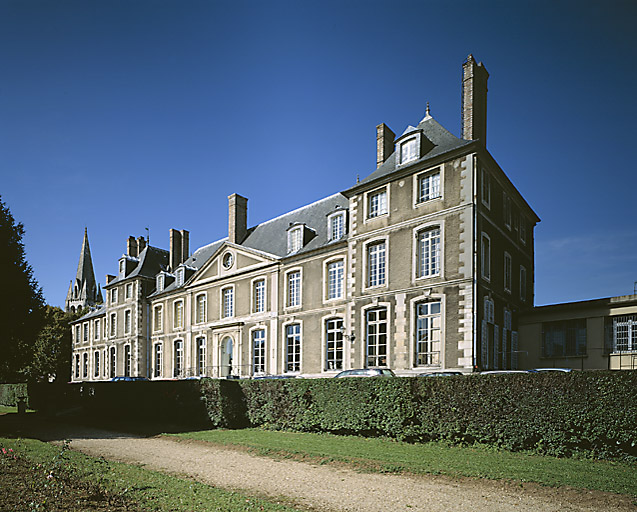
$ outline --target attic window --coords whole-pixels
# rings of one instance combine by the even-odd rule
[[[164,275],[161,275],[161,274],[157,276],[156,281],[156,287],[158,292],[159,292],[163,291],[164,287]]]
[[[124,259],[121,259],[119,263],[119,273],[121,277],[124,277],[125,273],[125,271],[126,263]]]
[[[302,248],[302,244],[303,236],[302,238],[303,231],[303,227],[299,226],[289,230],[288,233],[288,254],[296,253]]]
[[[333,214],[328,217],[328,240],[332,241],[340,239],[344,236],[345,232],[345,212],[341,211]]]
[[[176,274],[177,286],[182,286],[184,283],[184,274],[185,270],[182,266],[182,268],[178,268]]]
[[[400,163],[404,164],[414,160],[418,158],[417,145],[417,138],[415,137],[410,139],[409,139],[400,144]]]

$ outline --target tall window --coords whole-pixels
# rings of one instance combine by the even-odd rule
[[[174,316],[173,320],[174,328],[183,328],[183,321],[184,305],[183,301],[178,301],[174,303]]]
[[[254,313],[260,313],[265,311],[265,280],[259,280],[254,282],[253,287],[253,309]]]
[[[95,378],[99,378],[99,371],[100,365],[99,367],[100,361],[100,355],[99,351],[95,351],[94,354],[94,359],[93,363],[94,367],[94,371],[93,373]]]
[[[226,288],[222,290],[222,317],[225,318],[234,317],[234,307],[233,292],[233,288]]]
[[[81,355],[77,354],[75,356],[75,376],[78,380],[80,377],[80,356]]]
[[[441,301],[433,301],[431,302],[420,303],[416,305],[416,345],[415,350],[416,360],[415,362],[417,366],[430,365],[436,365],[440,364],[441,337]]]
[[[288,254],[294,253],[300,250],[302,246],[302,237],[303,227],[301,226],[292,229],[288,231]]]
[[[342,260],[328,264],[327,272],[328,276],[327,297],[329,299],[338,299],[343,297],[344,264]]]
[[[400,163],[404,164],[413,160],[417,159],[417,140],[415,137],[404,142],[400,146]]]
[[[504,256],[504,287],[505,291],[511,292],[512,272],[512,262],[511,255],[505,251]]]
[[[116,349],[114,346],[110,348],[110,364],[109,362],[110,372],[109,377],[112,378],[116,376]]]
[[[159,292],[163,291],[164,287],[165,279],[164,281],[164,276],[165,275],[161,274],[156,277],[156,288],[158,292]]]
[[[486,170],[482,168],[482,193],[481,191],[482,197],[482,203],[490,209],[491,187],[490,176]]]
[[[111,291],[111,304],[116,304],[118,301],[118,290],[117,288],[113,288]]]
[[[490,243],[490,239],[487,235],[483,233],[481,241],[481,261],[482,277],[487,280],[490,280],[490,263],[491,259],[490,256],[491,252]]]
[[[511,199],[506,192],[503,192],[503,211],[504,223],[507,228],[511,230],[512,222],[512,206]]]
[[[441,197],[440,186],[440,172],[435,172],[427,174],[418,177],[418,188],[417,203],[420,203]]]
[[[99,340],[101,335],[101,321],[102,320],[98,319],[94,321],[94,338],[95,340]]]
[[[117,330],[116,313],[111,313],[110,318],[110,331],[109,333],[111,337],[112,337],[116,336]]]
[[[252,332],[253,356],[253,374],[260,374],[265,373],[265,329],[259,329]]]
[[[184,369],[184,344],[183,340],[178,340],[174,342],[174,360],[173,377],[182,377]]]
[[[127,283],[125,289],[125,298],[128,299],[132,298],[133,290],[133,284],[131,283]]]
[[[206,294],[201,294],[196,297],[196,323],[204,323],[206,320]]]
[[[131,376],[131,346],[127,344],[124,348],[124,354],[125,376]]]
[[[163,328],[163,306],[159,305],[154,308],[154,317],[153,321],[154,331],[161,331]]]
[[[381,189],[368,195],[368,218],[373,218],[387,213],[387,192],[385,188]]]
[[[184,283],[184,276],[185,270],[183,267],[178,269],[177,268],[176,275],[177,286],[182,286]]]
[[[86,342],[88,341],[89,335],[89,327],[88,323],[84,323],[83,326],[83,341]]]
[[[301,354],[301,328],[300,324],[291,324],[286,327],[286,363],[285,372],[300,372]]]
[[[612,338],[610,345],[612,352],[637,351],[637,315],[633,314],[612,317],[612,323],[607,321],[611,328]]]
[[[523,244],[526,244],[526,220],[523,215],[520,215],[519,224],[519,235],[520,239]]]
[[[154,377],[161,377],[162,373],[163,360],[162,357],[162,344],[156,344],[154,348]]]
[[[526,269],[524,266],[520,266],[520,298],[522,301],[526,301],[527,295],[527,274]]]
[[[294,271],[287,274],[287,306],[290,307],[300,306],[301,302],[301,271]]]
[[[84,353],[83,356],[83,378],[88,378],[88,353]]]
[[[331,215],[328,219],[328,240],[330,241],[337,240],[343,237],[345,232],[345,216],[344,211],[336,214]]]
[[[80,343],[81,341],[81,326],[79,325],[78,324],[75,328],[75,341],[76,343]],[[79,378],[79,373],[78,376]]]
[[[126,310],[124,314],[124,326],[125,334],[130,334],[131,332],[132,320],[132,314],[131,310]]]
[[[197,373],[200,377],[206,374],[206,339],[203,337],[199,337],[196,339],[197,361]]]
[[[341,370],[343,367],[343,320],[338,318],[327,320],[325,324],[326,332],[326,357],[325,370]]]
[[[418,277],[428,277],[435,276],[440,274],[441,252],[441,232],[440,228],[434,228],[425,230],[418,233],[418,248],[417,269]]]
[[[369,287],[385,285],[386,253],[386,245],[384,241],[379,243],[369,245],[367,250],[368,254],[367,256],[368,270],[368,285]]]
[[[387,327],[387,308],[381,308],[368,310],[366,314],[366,335],[367,357],[367,367],[388,366],[387,351],[388,346],[387,341],[388,330]]]
[[[571,320],[551,322],[546,322],[542,324],[542,357],[557,357],[586,355],[587,338],[586,323],[586,319]]]

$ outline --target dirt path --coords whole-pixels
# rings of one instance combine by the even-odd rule
[[[286,496],[299,506],[323,512],[373,512],[424,511],[431,512],[470,511],[484,512],[505,511],[636,511],[630,499],[606,493],[547,488],[531,484],[524,485],[484,480],[464,479],[456,480],[444,477],[373,474],[362,474],[351,470],[286,460],[279,461],[251,455],[242,451],[164,437],[145,438],[103,430],[59,424],[50,424],[40,438],[57,442],[63,439],[71,439],[71,447],[88,454],[113,460],[142,465],[149,468],[189,477],[213,486],[273,497]]]

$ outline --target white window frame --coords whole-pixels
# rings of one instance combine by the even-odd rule
[[[324,292],[325,301],[342,300],[345,296],[345,262],[344,258],[340,257],[339,258],[335,258],[325,261],[324,266],[324,278],[323,282],[325,283]],[[340,278],[338,275],[334,276],[332,266],[340,264]],[[332,294],[332,290],[334,290],[335,294]]]
[[[195,295],[195,324],[201,324],[207,321],[207,292],[203,292]]]
[[[84,352],[83,354],[82,361],[82,374],[84,379],[88,378],[89,374],[89,369],[88,352]]]
[[[82,341],[84,342],[88,342],[89,340],[89,324],[88,322],[84,322],[82,326]]]
[[[114,312],[110,314],[109,321],[109,338],[113,338],[117,336],[117,314]]]
[[[163,374],[163,344],[164,343],[160,342],[153,345],[153,378],[161,378]]]
[[[127,334],[131,334],[132,330],[132,326],[133,322],[132,317],[132,310],[127,308],[124,312],[124,334],[129,335]]]
[[[327,216],[327,223],[328,241],[331,242],[335,241],[340,240],[345,237],[346,233],[346,211],[338,211]]]
[[[388,237],[369,240],[364,246],[365,274],[365,289],[380,288],[386,287],[389,279],[389,253],[388,249],[389,245]],[[370,251],[372,247],[382,245],[384,246],[382,272],[382,283],[379,275],[376,279],[372,280],[371,265],[370,266],[371,256]],[[376,266],[380,267],[380,259]]]
[[[363,331],[363,344],[364,349],[363,356],[364,360],[363,365],[364,368],[382,368],[389,367],[390,361],[390,344],[391,335],[390,326],[391,310],[388,304],[380,303],[366,308],[362,311]],[[385,327],[385,364],[374,364],[370,365],[369,343],[370,339],[369,326],[369,314],[381,310],[385,310],[386,317],[384,321]],[[380,325],[381,320],[374,320],[374,325]],[[383,356],[375,355],[374,358],[379,359]],[[376,332],[374,335],[378,337],[381,333]],[[381,343],[377,343],[373,346],[379,347]]]
[[[132,376],[132,349],[131,344],[124,344],[124,376]]]
[[[173,341],[173,377],[176,378],[185,377],[185,344],[184,339],[178,338]]]
[[[100,371],[100,352],[99,350],[95,350],[93,354],[93,374],[94,378],[99,378]]]
[[[443,166],[438,166],[414,175],[413,178],[413,199],[415,207],[419,207],[424,204],[430,203],[433,201],[443,199],[443,186],[444,182],[443,177]],[[438,191],[438,195],[423,199],[421,196],[421,184],[424,180],[432,178],[437,175],[438,176],[437,183]]]
[[[251,365],[252,375],[262,375],[266,374],[267,362],[267,332],[265,326],[258,326],[251,329],[249,334],[250,338]],[[255,343],[256,339],[255,337],[257,333],[262,333],[263,337],[263,344],[258,354]]]
[[[101,336],[101,319],[95,319],[93,328],[94,334],[94,338],[95,340],[99,340]]]
[[[253,314],[264,313],[267,309],[267,279],[264,277],[259,277],[251,280],[251,310]],[[259,291],[259,285],[262,285],[262,289]]]
[[[301,320],[296,320],[283,324],[283,359],[283,367],[284,373],[297,374],[302,372],[303,335],[303,326]],[[298,351],[295,341],[294,346],[295,349],[292,353],[293,358],[290,364],[290,359],[289,345],[290,337],[298,338]],[[298,333],[289,334],[288,329],[293,326],[298,326]],[[291,363],[293,369],[289,368]]]
[[[490,209],[491,199],[491,177],[489,171],[485,168],[481,168],[481,200],[483,205]]]
[[[117,361],[117,350],[116,346],[111,346],[109,350],[108,360],[109,372],[109,377],[112,378],[116,376],[117,368],[116,369]]]
[[[75,343],[77,344],[81,343],[81,325],[77,324],[75,327]]]
[[[303,275],[302,268],[295,268],[288,270],[285,274],[285,305],[286,309],[300,308],[302,304]],[[292,295],[292,283],[291,279],[292,275],[298,273],[298,281],[297,292],[295,296]],[[296,296],[296,300],[291,300]]]
[[[341,316],[330,316],[322,319],[323,343],[323,371],[340,371],[344,369],[345,363],[345,354],[346,350],[344,333],[345,319]],[[335,325],[330,327],[327,325],[333,322],[340,322],[340,327]],[[339,344],[340,346],[340,359],[337,357]],[[334,339],[330,340],[330,335],[333,335]],[[330,357],[331,351],[335,356]],[[329,344],[332,343],[333,347],[331,349]]]
[[[396,157],[399,167],[407,165],[420,159],[420,148],[421,144],[420,133],[416,132],[411,136],[406,136],[403,140],[399,140],[396,145],[396,150],[397,154]],[[403,149],[413,144],[413,146],[406,156],[404,159]]]
[[[303,236],[304,226],[295,226],[289,229],[287,235],[287,254],[294,254],[302,249],[303,245]]]
[[[442,356],[444,341],[443,321],[444,317],[444,302],[439,296],[431,297],[413,302],[414,329],[413,344],[414,357],[413,361],[414,367],[429,367],[433,366],[437,367],[441,366]],[[429,322],[428,332],[429,340],[420,339],[421,330],[418,324],[421,318],[425,319]],[[420,306],[427,305],[430,307],[436,304],[440,307],[437,314],[430,311],[421,316],[417,313]],[[421,344],[428,345],[429,350],[419,351]],[[434,338],[437,330],[438,340]],[[434,326],[437,318],[438,327]],[[438,344],[439,351],[434,350]],[[422,354],[423,360],[420,359]]]
[[[235,317],[235,304],[234,285],[224,287],[220,289],[220,306],[221,310],[220,313],[222,319],[231,318]]]
[[[519,286],[520,284],[520,300],[526,303],[527,297],[527,269],[522,265],[520,265],[520,269],[519,273],[520,279]]]
[[[378,218],[387,216],[389,214],[390,206],[389,184],[365,193],[364,197],[365,207],[365,221],[369,221]],[[384,203],[379,201],[378,212],[376,209],[372,210],[371,206],[373,197],[384,195]]]
[[[118,302],[118,288],[116,287],[112,289],[111,290],[110,296],[111,298],[111,304],[117,304]]]
[[[125,287],[125,299],[131,299],[133,295],[133,283],[127,283]]]
[[[413,262],[412,266],[413,270],[414,280],[427,279],[443,275],[444,259],[444,221],[433,222],[417,226],[413,231],[414,246],[413,247]],[[438,231],[438,238],[437,253],[434,260],[437,264],[437,267],[427,273],[422,272],[422,265],[421,263],[426,253],[421,253],[421,236],[425,233],[432,233]]]
[[[207,373],[207,364],[206,366],[207,358],[207,336],[201,335],[195,337],[195,345],[196,371],[198,376],[205,376]]]
[[[185,310],[184,299],[174,300],[172,309],[173,317],[173,329],[183,329],[185,325],[184,318]],[[178,311],[180,311],[180,316],[178,315]]]
[[[509,293],[511,293],[512,283],[512,259],[510,254],[505,251],[504,254],[504,290]]]
[[[165,277],[163,274],[159,274],[156,278],[156,291],[161,293],[164,289],[165,281]]]
[[[185,278],[185,271],[184,267],[179,267],[176,272],[176,285],[179,286],[183,286]]]
[[[489,235],[483,232],[481,234],[481,277],[490,283],[491,277],[491,240]],[[486,239],[489,246],[485,246],[485,241]],[[487,250],[485,252],[485,247]]]
[[[163,332],[163,304],[160,304],[153,307],[153,332]]]

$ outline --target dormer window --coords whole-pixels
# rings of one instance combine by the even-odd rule
[[[298,252],[302,248],[303,234],[303,226],[298,226],[288,231],[288,254],[292,254]]]
[[[414,160],[418,159],[417,143],[417,139],[418,138],[414,137],[405,141],[400,144],[400,164],[402,165]]]
[[[160,292],[164,290],[164,282],[165,284],[164,276],[165,275],[161,274],[156,277],[156,287],[158,292]]]
[[[341,239],[345,234],[345,214],[344,210],[339,212],[335,213],[328,216],[328,241],[332,241]]]
[[[184,283],[184,275],[185,269],[182,267],[177,269],[176,274],[177,286],[182,286]]]
[[[121,259],[119,263],[119,271],[120,277],[123,277],[125,273],[125,260],[123,259]]]

